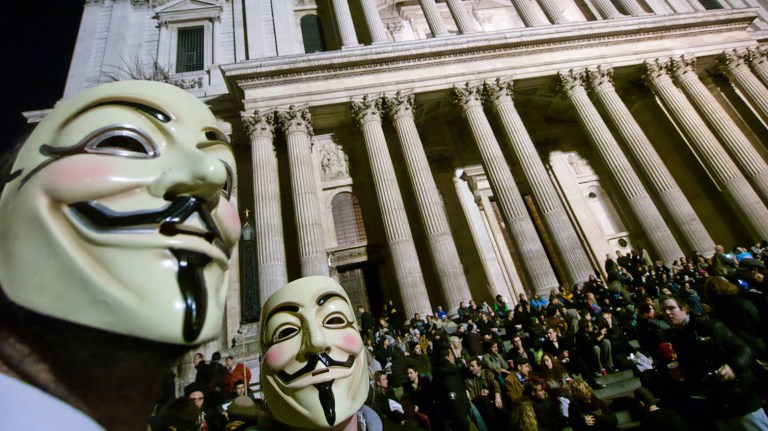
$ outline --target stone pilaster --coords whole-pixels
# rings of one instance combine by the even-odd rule
[[[730,80],[736,84],[755,109],[764,122],[768,123],[768,90],[752,72],[749,66],[749,52],[744,49],[731,49],[725,51],[721,61],[723,68]]]
[[[700,80],[695,69],[696,58],[692,56],[672,58],[672,71],[676,80],[704,118],[715,132],[752,185],[764,202],[768,202],[768,165],[741,130]]]
[[[422,9],[433,37],[440,37],[449,35],[448,31],[443,21],[435,0],[419,0]]]
[[[546,252],[531,220],[517,186],[482,107],[482,86],[470,86],[468,82],[465,87],[454,86],[454,102],[460,106],[469,124],[471,132],[478,146],[483,162],[484,168],[507,224],[507,228],[519,255],[523,257],[522,261],[534,292],[546,294],[559,284],[547,257]]]
[[[696,150],[698,155],[705,163],[716,184],[723,190],[754,235],[761,238],[768,238],[768,210],[752,187],[703,121],[698,115],[695,109],[673,82],[668,73],[670,66],[669,58],[645,61],[646,73],[646,80],[649,86],[662,101]]]
[[[624,153],[621,149],[587,94],[584,81],[585,77],[583,72],[571,70],[559,72],[562,91],[566,94],[577,114],[580,122],[590,141],[598,152],[611,173],[630,207],[635,215],[643,231],[661,260],[668,263],[684,255],[668,227]]]
[[[586,281],[594,272],[587,255],[550,179],[546,169],[514,105],[513,98],[513,83],[497,80],[492,84],[485,83],[485,89],[493,106],[499,115],[508,143],[523,169],[524,174],[529,183],[545,224],[557,247],[567,270],[571,284]]]
[[[444,206],[428,162],[414,119],[414,94],[403,95],[399,94],[385,99],[385,106],[397,132],[404,156],[414,195],[416,198],[422,224],[427,237],[433,262],[441,284],[445,307],[451,314],[455,314],[459,303],[471,297],[469,288],[450,228]]]
[[[587,73],[590,85],[611,121],[629,150],[670,215],[675,225],[683,235],[690,250],[706,254],[713,252],[715,244],[696,213],[649,140],[617,93],[612,81],[613,68],[607,67],[588,68]]]
[[[593,0],[593,4],[596,8],[600,14],[603,19],[613,19],[618,18],[623,16],[613,4],[610,0]]]
[[[453,17],[459,31],[463,34],[473,33],[479,31],[477,27],[470,17],[464,5],[462,0],[445,0]]]
[[[346,48],[358,46],[360,45],[357,38],[353,21],[347,0],[331,0],[333,7],[333,12],[341,40],[342,48]]]
[[[254,193],[254,231],[260,298],[262,306],[271,294],[287,283],[287,275],[280,198],[278,168],[274,145],[274,113],[261,114],[257,111],[252,114],[242,113],[242,119],[246,132],[250,138],[252,157]]]
[[[373,44],[378,44],[390,42],[384,25],[378,10],[375,0],[360,0],[366,22],[371,38]]]
[[[514,4],[520,16],[524,23],[527,27],[531,27],[544,25],[549,23],[543,21],[536,12],[536,8],[532,3],[533,0],[513,0],[513,4]]]
[[[764,84],[768,87],[768,45],[762,45],[760,46],[748,49],[749,57],[749,63],[755,75],[759,77]]]
[[[381,213],[384,230],[405,310],[405,316],[411,316],[415,313],[431,313],[431,307],[402,197],[391,157],[388,150],[382,126],[382,98],[371,99],[366,96],[362,100],[351,103],[351,110],[362,132],[370,164],[377,199]]]
[[[553,24],[560,24],[568,22],[568,20],[563,13],[560,7],[560,0],[539,0],[539,3],[545,13],[549,19]]]
[[[324,243],[319,201],[312,159],[312,145],[311,140],[312,132],[311,118],[309,112],[306,108],[300,110],[292,106],[287,110],[278,112],[278,122],[284,133],[287,144],[291,185],[298,241],[298,247],[302,277],[317,275],[328,276],[328,259]]]

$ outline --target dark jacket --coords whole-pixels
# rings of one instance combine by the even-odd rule
[[[755,378],[752,369],[754,361],[752,351],[739,337],[735,335],[719,320],[691,317],[689,322],[681,328],[674,328],[668,333],[685,377],[684,388],[692,399],[701,400],[700,412],[708,414],[715,419],[727,419],[742,416],[758,409],[762,404],[756,388]],[[734,381],[722,382],[715,379],[715,371],[727,363],[737,376]]]

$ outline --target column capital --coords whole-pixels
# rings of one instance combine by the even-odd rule
[[[244,112],[241,113],[241,118],[246,132],[251,139],[264,138],[274,139],[274,125],[275,115],[273,111],[269,111],[263,114],[258,110],[256,110],[251,114]]]
[[[352,101],[350,105],[353,117],[354,117],[360,127],[370,122],[377,122],[381,123],[382,119],[383,101],[381,97],[370,98],[367,94],[360,101]]]
[[[500,78],[498,78],[491,83],[485,82],[483,84],[485,92],[488,98],[496,107],[506,103],[513,103],[514,99],[514,85],[512,80],[504,81]]]
[[[298,108],[291,104],[287,110],[277,112],[277,122],[283,130],[286,136],[295,133],[304,133],[310,136],[313,136],[313,130],[311,122],[311,116],[307,108]]]
[[[729,49],[724,51],[723,55],[718,60],[724,71],[733,75],[737,75],[749,70],[749,52],[745,49]]]
[[[696,72],[696,58],[691,55],[683,55],[685,56],[673,57],[671,60],[671,68],[672,74],[677,81],[681,84],[689,80],[698,78],[698,74]]]
[[[762,45],[755,47],[751,47],[747,49],[749,57],[749,63],[753,68],[757,68],[764,67],[768,66],[768,45]]]
[[[606,90],[613,89],[613,68],[608,65],[597,65],[599,66],[587,68],[586,72],[587,80],[591,88],[598,93]]]
[[[564,95],[571,96],[580,92],[586,92],[585,85],[586,76],[584,70],[568,69],[570,70],[562,70],[558,72],[559,84],[559,89]]]
[[[481,107],[483,98],[483,85],[481,84],[472,86],[468,81],[463,87],[455,85],[453,87],[453,99],[454,103],[459,105],[465,110],[476,107]]]
[[[413,93],[409,94],[403,94],[399,91],[393,96],[385,97],[384,100],[383,106],[389,116],[394,120],[404,117],[414,117],[414,112],[415,96]]]
[[[653,89],[653,85],[658,79],[669,78],[668,73],[671,67],[670,60],[669,58],[657,58],[652,60],[648,60],[644,62],[645,73],[644,74],[644,79],[651,89]]]

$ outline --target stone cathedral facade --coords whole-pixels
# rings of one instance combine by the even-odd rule
[[[142,77],[169,81],[206,100],[230,133],[239,163],[238,200],[245,229],[228,302],[226,343],[253,326],[260,302],[284,283],[302,276],[322,274],[338,278],[354,300],[377,312],[390,299],[408,316],[427,313],[438,305],[453,311],[461,301],[536,295],[601,273],[605,255],[640,247],[665,264],[694,251],[711,256],[716,243],[729,247],[768,238],[768,1],[757,0],[87,0],[64,96],[109,80]]]

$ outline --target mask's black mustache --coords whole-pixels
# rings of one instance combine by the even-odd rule
[[[185,341],[190,342],[195,341],[199,336],[203,328],[205,321],[207,309],[208,296],[203,272],[203,268],[210,262],[211,258],[203,254],[189,251],[172,249],[171,251],[177,259],[179,268],[177,276],[178,284],[185,304],[183,334]]]
[[[72,203],[70,207],[77,216],[84,220],[93,228],[100,231],[128,231],[142,228],[160,226],[159,230],[163,235],[188,234],[202,237],[222,250],[229,259],[230,251],[225,245],[211,213],[205,206],[205,199],[193,196],[176,196],[165,209],[130,212],[120,212],[114,211],[94,201]],[[197,213],[207,232],[201,233],[178,226]]]
[[[324,352],[321,353],[314,354],[309,357],[307,363],[302,368],[295,372],[290,374],[283,370],[279,371],[277,375],[283,382],[287,384],[308,373],[314,371],[319,361],[322,362],[326,367],[335,366],[346,368],[350,368],[353,366],[356,356],[350,354],[346,361],[337,361]]]

